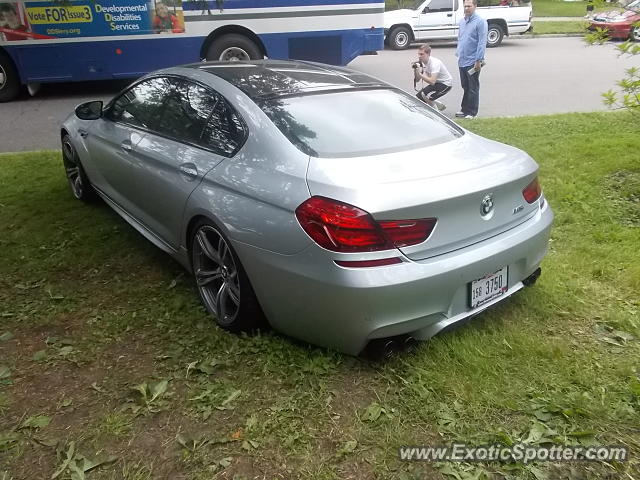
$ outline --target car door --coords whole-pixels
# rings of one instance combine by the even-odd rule
[[[244,142],[246,135],[245,124],[222,96],[210,88],[188,80],[176,77],[171,79],[171,87],[166,97],[161,115],[153,132],[146,135],[136,146],[136,151],[141,161],[141,168],[136,171],[138,188],[133,199],[142,208],[142,222],[167,244],[176,250],[179,246],[184,207],[190,195],[207,173],[226,158],[233,156]]]
[[[419,14],[418,25],[415,30],[417,39],[427,39],[450,38],[457,36],[457,16],[456,14],[459,0],[433,0],[425,6]]]
[[[136,219],[140,219],[142,211],[136,200],[140,175],[144,160],[139,154],[137,146],[154,127],[160,115],[169,85],[167,78],[156,77],[138,83],[116,98],[109,104],[102,119],[96,122],[88,132],[85,140],[92,157],[91,167],[88,173],[93,184],[121,208]]]

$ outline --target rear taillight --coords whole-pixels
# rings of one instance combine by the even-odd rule
[[[534,202],[540,197],[541,193],[541,188],[537,177],[525,187],[522,192],[525,199],[530,204]]]
[[[366,252],[384,250],[418,244],[426,240],[431,233],[436,223],[436,219],[398,220],[376,222],[368,212],[354,206],[324,197],[314,196],[302,203],[296,210],[296,216],[300,224],[307,234],[319,245],[329,250],[339,252]]]

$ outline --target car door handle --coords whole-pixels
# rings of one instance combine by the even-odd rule
[[[133,147],[130,140],[126,140],[121,143],[121,148],[126,151],[129,152],[133,151]]]
[[[80,129],[78,131],[79,135],[83,138],[86,138],[89,134],[88,130]]]
[[[447,17],[451,17],[454,15],[452,13],[448,13],[447,16]]]
[[[197,178],[198,174],[197,167],[192,163],[184,163],[179,166],[179,170],[181,174],[185,176],[189,180],[193,180]]]

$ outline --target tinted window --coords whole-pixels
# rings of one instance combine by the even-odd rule
[[[428,6],[428,12],[447,12],[452,10],[453,4],[453,0],[433,0]]]
[[[186,142],[198,144],[205,126],[217,102],[217,96],[203,87],[180,79],[169,79],[172,87],[167,95],[160,119],[156,128],[158,133]]]
[[[218,101],[215,105],[209,121],[206,126],[202,137],[202,141],[203,145],[224,156],[232,156],[242,145],[246,137],[246,128],[239,116],[232,108],[222,97],[218,97]]]
[[[162,112],[162,106],[165,99],[165,95],[170,91],[170,85],[168,79],[164,78],[152,78],[138,84],[129,90],[114,101],[107,115],[111,120],[124,122],[136,126],[148,129],[153,129]]]
[[[417,99],[396,90],[381,89],[328,93],[271,99],[260,102],[260,106],[287,138],[302,151],[312,156],[329,157],[367,155],[398,151],[447,142],[462,135],[461,131],[441,118],[431,109]]]

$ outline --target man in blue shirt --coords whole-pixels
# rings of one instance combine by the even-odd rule
[[[459,24],[458,41],[456,54],[458,62],[461,83],[464,93],[461,105],[461,111],[456,113],[455,117],[474,118],[478,114],[479,101],[479,81],[480,71],[484,62],[484,57],[487,40],[487,21],[476,14],[477,0],[464,0],[464,15]]]

